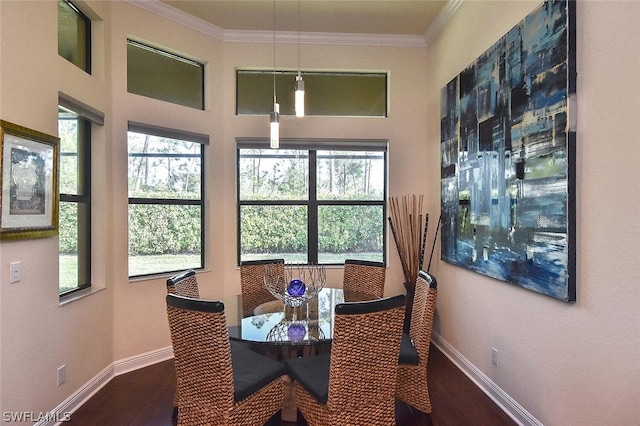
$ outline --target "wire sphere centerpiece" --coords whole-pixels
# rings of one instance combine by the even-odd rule
[[[326,280],[326,272],[323,265],[301,264],[289,265],[285,267],[285,272],[284,277],[277,272],[276,268],[272,265],[267,264],[264,268],[264,280],[265,286],[272,295],[283,302],[287,306],[296,307],[304,305],[312,298],[317,296],[318,292],[324,287]]]

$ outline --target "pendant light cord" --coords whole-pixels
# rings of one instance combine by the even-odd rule
[[[300,0],[298,0],[297,3],[297,53],[298,71],[298,75],[300,75]]]
[[[274,31],[273,36],[273,85],[274,105],[276,102],[276,0],[273,0],[273,27]]]

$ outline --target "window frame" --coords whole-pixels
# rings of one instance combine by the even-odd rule
[[[82,256],[84,260],[83,265],[86,271],[87,283],[79,283],[78,287],[64,292],[60,292],[60,281],[58,281],[58,288],[59,298],[62,300],[74,295],[78,292],[92,287],[92,240],[91,236],[92,224],[92,143],[93,125],[104,126],[104,114],[100,111],[73,98],[59,91],[58,102],[58,120],[60,120],[61,111],[75,115],[78,122],[78,151],[82,150],[82,156],[78,156],[78,168],[83,174],[77,178],[82,181],[83,194],[64,194],[59,191],[60,203],[65,202],[83,203],[86,207],[86,215],[83,229],[85,234],[82,236],[78,228],[78,239],[83,238],[82,246],[86,248]],[[78,270],[80,267],[81,254],[78,253]],[[60,155],[65,155],[61,150]]]
[[[76,63],[68,59],[61,55],[60,56],[64,58],[79,68],[83,70],[88,74],[92,74],[92,22],[90,18],[75,4],[69,0],[59,0],[59,2],[67,4],[82,20],[86,24],[85,50],[84,55],[85,53],[86,62],[83,67],[78,66]],[[58,33],[60,30],[58,27]]]
[[[130,121],[128,123],[127,135],[131,132],[172,139],[196,143],[200,145],[200,183],[200,199],[164,198],[156,198],[128,197],[127,207],[134,205],[182,206],[199,206],[201,210],[200,237],[200,267],[191,269],[200,270],[205,269],[206,249],[206,210],[205,171],[206,167],[205,156],[206,147],[209,143],[209,136],[192,132],[141,123]],[[163,271],[146,274],[132,275],[128,272],[129,279],[140,279],[170,274],[180,271],[187,268],[181,268],[174,270]],[[193,157],[193,154],[175,154],[170,157]],[[129,241],[129,223],[127,223],[127,241]],[[131,154],[127,145],[127,158],[130,158]],[[158,157],[158,154],[150,154],[150,156]],[[127,260],[128,266],[130,256],[128,253]]]
[[[157,47],[147,43],[135,40],[134,38],[127,38],[126,42],[127,56],[127,91],[128,93],[178,105],[202,111],[206,110],[206,98],[207,96],[205,88],[206,76],[206,64],[179,54],[174,53],[165,48]],[[176,93],[169,94],[158,90],[159,85],[157,83],[149,87],[141,87],[140,80],[151,81],[161,80],[165,83],[164,86],[171,87],[175,86],[175,79],[168,80],[165,74],[158,73],[154,75],[154,79],[145,78],[141,79],[139,74],[133,72],[141,62],[134,61],[132,54],[136,50],[130,50],[130,47],[142,51],[149,52],[158,56],[147,61],[167,60],[176,61],[170,63],[175,67],[175,63],[182,63],[190,66],[197,67],[200,76],[198,99],[194,97],[190,97],[188,91],[182,90],[178,92],[182,99],[178,98]],[[163,65],[167,68],[167,62]],[[132,80],[132,76],[138,77]],[[184,86],[184,84],[180,84],[177,86]],[[174,85],[167,83],[170,81]],[[183,74],[186,72],[182,69]]]
[[[308,70],[301,72],[302,79],[306,79],[305,116],[328,117],[347,117],[388,118],[389,108],[389,73],[384,71],[312,71]],[[273,105],[273,95],[275,90],[280,107],[280,115],[295,115],[293,96],[289,96],[295,85],[295,81],[299,71],[289,70],[278,70],[238,68],[235,73],[236,94],[235,111],[236,115],[241,116],[263,115],[271,112]],[[369,103],[363,102],[363,97],[371,94],[377,94],[384,97],[382,113],[362,113],[363,109],[357,108],[352,104],[353,99],[360,100],[360,107],[366,104],[368,108],[380,104],[375,102]],[[379,93],[371,88],[365,89],[361,87],[365,78],[379,79],[383,83],[384,93]],[[350,95],[346,95],[338,89],[333,90],[340,87],[355,91]],[[337,104],[350,106],[351,111],[345,112]],[[346,84],[343,78],[359,79]],[[251,100],[251,104],[244,102],[247,98]]]
[[[317,265],[319,256],[318,209],[322,206],[381,206],[383,211],[382,248],[383,263],[387,265],[388,242],[386,228],[388,189],[388,141],[375,139],[280,139],[280,149],[304,150],[309,152],[309,162],[308,179],[309,191],[307,200],[241,200],[241,194],[240,181],[241,177],[240,162],[240,150],[245,149],[269,149],[269,140],[260,138],[236,138],[236,198],[237,210],[236,214],[237,222],[237,264],[241,265],[241,207],[250,205],[283,206],[287,205],[306,206],[308,219],[307,226],[307,263]],[[317,199],[317,151],[337,151],[378,151],[383,154],[384,162],[384,170],[383,195],[382,200],[333,200]],[[326,265],[338,265],[342,263],[322,263]]]

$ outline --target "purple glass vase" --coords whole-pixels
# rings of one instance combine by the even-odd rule
[[[290,280],[287,290],[288,295],[292,297],[299,297],[304,295],[305,294],[306,286],[304,282],[298,278],[297,278]]]
[[[300,323],[294,323],[289,325],[287,331],[287,335],[290,341],[297,342],[303,340],[306,333],[306,329],[304,325]]]

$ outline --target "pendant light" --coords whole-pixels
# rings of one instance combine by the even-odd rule
[[[305,93],[304,82],[301,76],[300,67],[300,4],[299,0],[298,0],[297,5],[297,17],[298,35],[297,33],[298,41],[297,45],[298,53],[298,73],[296,77],[295,88],[295,111],[296,117],[304,117],[305,113],[305,107],[304,103]]]
[[[274,149],[279,148],[279,104],[277,103],[276,92],[276,70],[275,66],[276,38],[276,28],[275,11],[276,5],[274,0],[273,5],[273,22],[274,26],[273,41],[273,97],[274,102],[273,105],[273,110],[270,114],[270,147]]]

